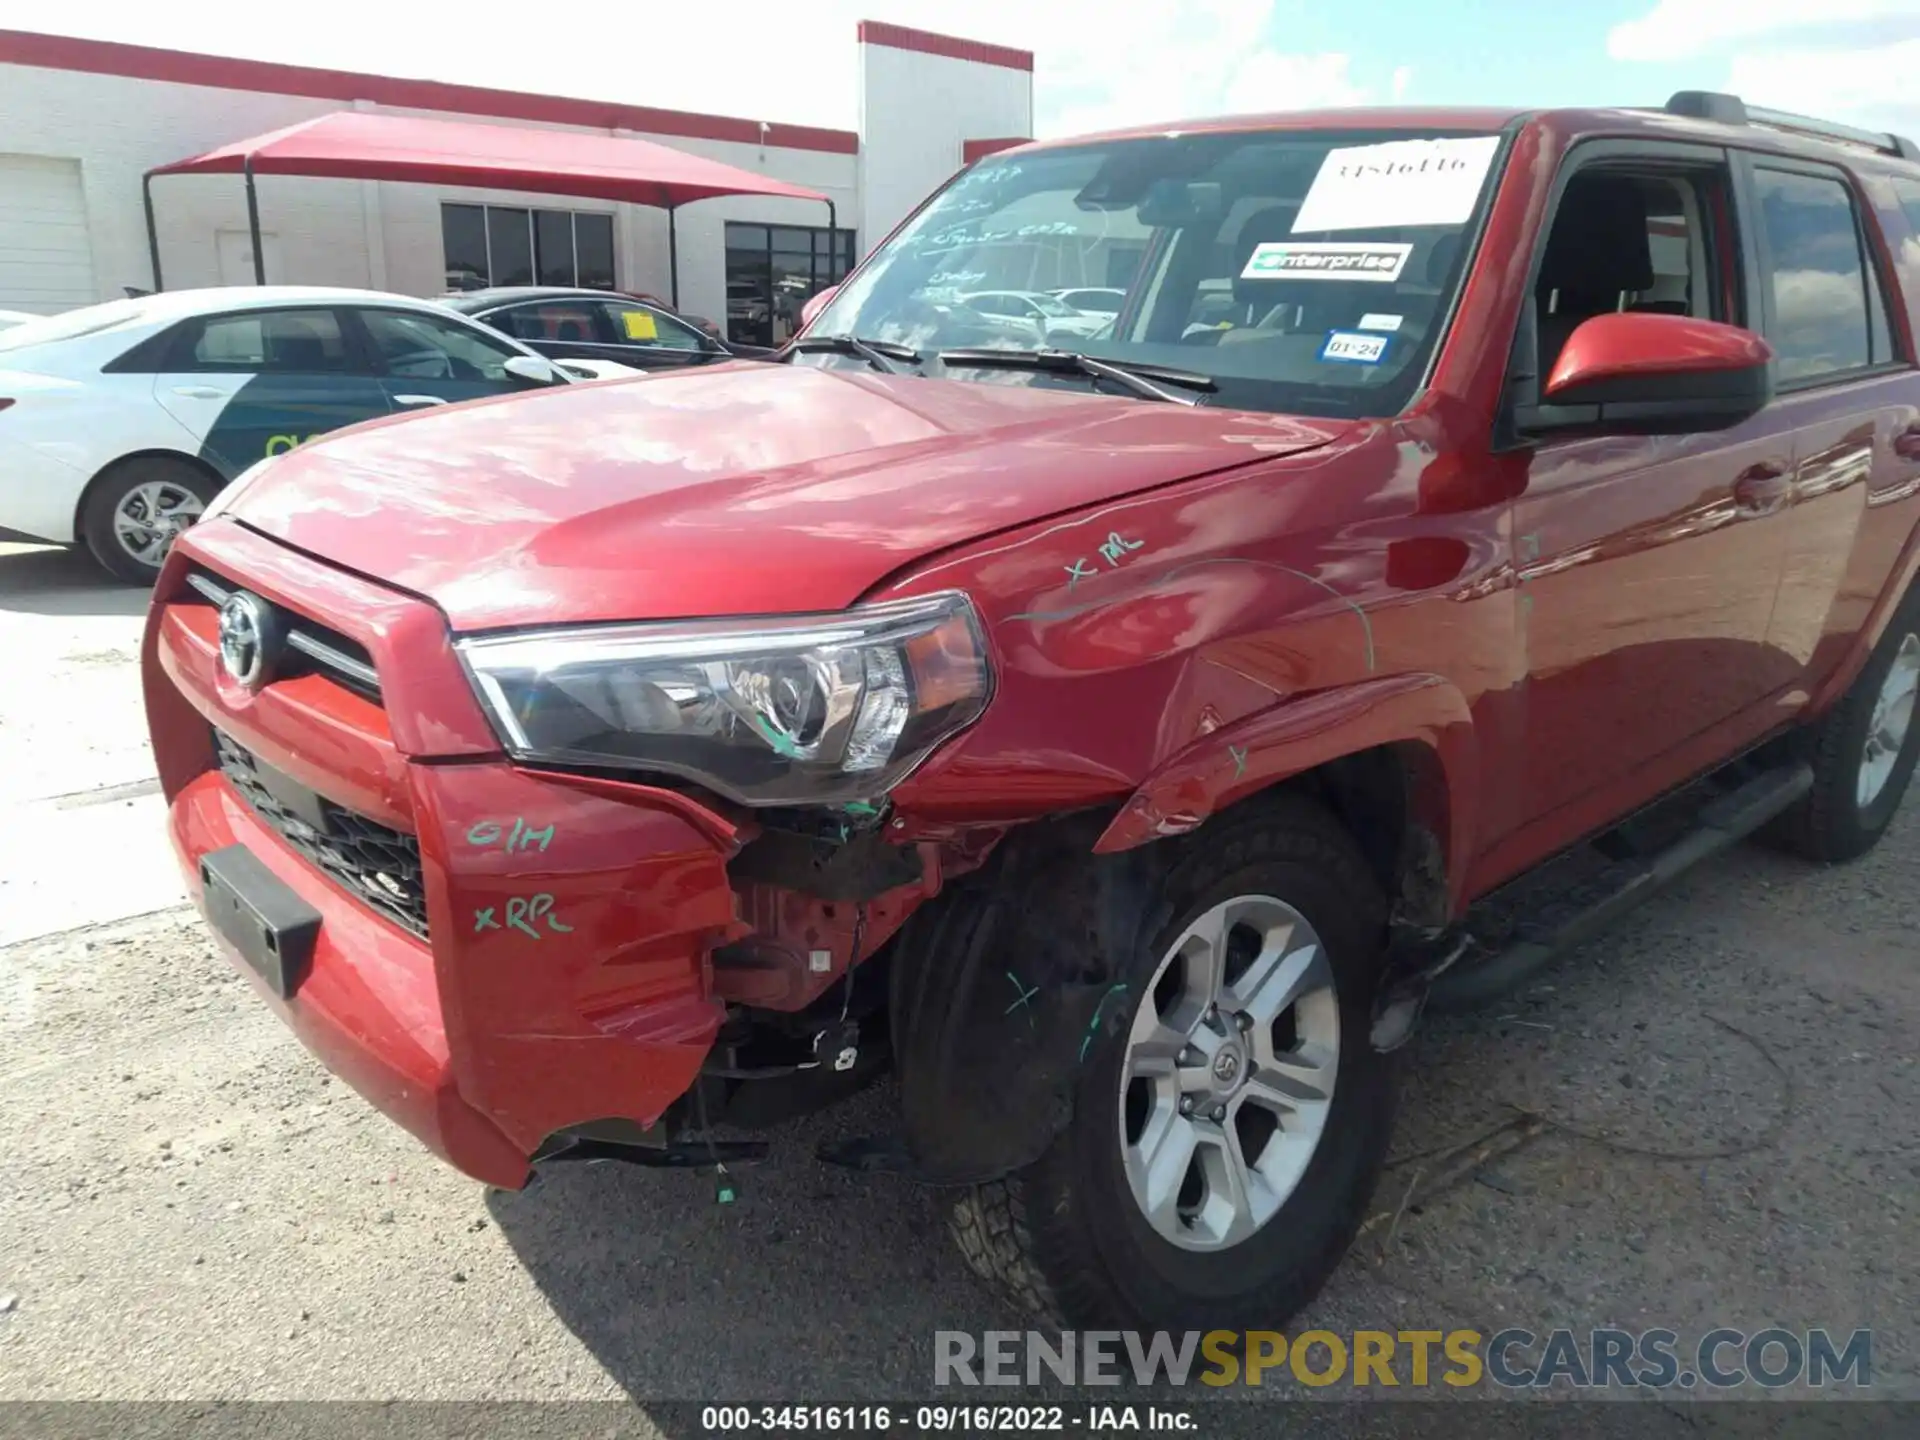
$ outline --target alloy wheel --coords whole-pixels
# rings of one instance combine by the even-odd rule
[[[1249,894],[1216,904],[1193,921],[1161,960],[1134,1020],[1122,1066],[1120,1124],[1124,1166],[1135,1202],[1156,1233],[1182,1249],[1217,1252],[1242,1243],[1273,1218],[1294,1192],[1318,1147],[1331,1106],[1339,1057],[1340,1017],[1332,969],[1319,936],[1298,909],[1275,897]]]
[[[202,499],[186,486],[168,481],[151,481],[134,486],[124,495],[115,510],[113,520],[116,539],[127,554],[142,565],[158,568],[176,537],[200,517],[205,507]]]
[[[1897,650],[1880,689],[1871,714],[1857,780],[1856,803],[1863,811],[1879,797],[1893,776],[1913,723],[1917,691],[1920,687],[1920,633],[1909,632]]]

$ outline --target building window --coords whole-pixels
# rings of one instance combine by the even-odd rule
[[[801,306],[816,292],[843,279],[852,267],[855,255],[855,231],[818,228],[769,226],[730,222],[726,224],[727,336],[737,343],[771,346],[782,344],[798,329]]]
[[[442,205],[443,239],[447,288],[452,291],[535,284],[605,289],[615,288],[613,221],[611,214],[447,203]]]

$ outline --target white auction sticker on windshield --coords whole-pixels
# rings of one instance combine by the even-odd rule
[[[1303,279],[1393,282],[1401,275],[1412,249],[1411,243],[1331,243],[1261,242],[1255,247],[1240,275],[1242,279]]]
[[[1463,224],[1470,216],[1498,146],[1498,136],[1411,140],[1329,150],[1295,219],[1292,234],[1360,229]]]

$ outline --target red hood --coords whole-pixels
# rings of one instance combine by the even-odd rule
[[[844,608],[903,565],[966,540],[1199,473],[1325,445],[1346,426],[1009,384],[955,382],[788,365],[748,364],[502,398],[380,422],[304,446],[265,470],[233,507],[237,518],[298,548],[435,601],[459,631],[543,623],[823,611]]]

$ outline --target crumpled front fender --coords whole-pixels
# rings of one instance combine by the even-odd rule
[[[1471,715],[1462,694],[1448,681],[1432,674],[1408,674],[1374,679],[1282,703],[1213,732],[1177,753],[1136,788],[1094,845],[1098,854],[1120,853],[1157,838],[1191,832],[1212,815],[1272,785],[1340,757],[1391,744],[1411,743],[1423,746],[1439,760],[1431,785],[1441,793],[1415,794],[1416,806],[1444,842],[1451,901],[1458,908],[1466,868],[1459,859],[1473,854],[1480,760]]]

